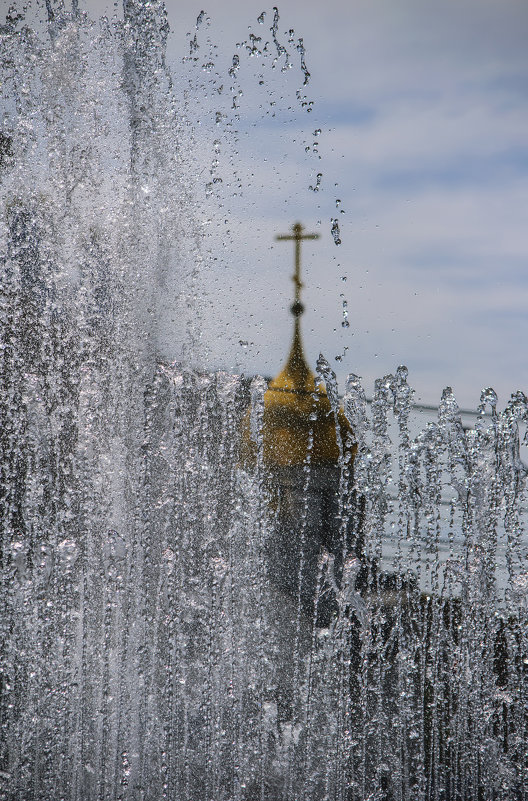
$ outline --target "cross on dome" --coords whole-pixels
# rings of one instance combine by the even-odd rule
[[[304,240],[315,240],[320,238],[320,234],[307,234],[303,233],[303,227],[301,223],[295,223],[292,227],[292,234],[282,235],[276,235],[276,241],[295,241],[295,270],[292,278],[295,288],[295,297],[293,305],[291,307],[292,314],[297,318],[305,311],[300,299],[300,292],[303,285],[300,278],[301,264],[301,242]]]

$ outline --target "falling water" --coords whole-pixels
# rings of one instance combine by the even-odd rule
[[[316,468],[306,459],[297,511],[298,531],[286,541],[296,568],[286,587],[273,572],[273,547],[286,533],[263,456],[263,379],[200,372],[189,367],[195,346],[185,300],[192,292],[200,232],[192,193],[193,165],[185,159],[191,136],[163,58],[167,27],[162,3],[125,2],[124,21],[93,23],[74,8],[70,15],[50,3],[48,33],[40,37],[13,11],[1,31],[4,114],[1,153],[1,430],[0,798],[6,801],[101,800],[240,801],[254,799],[478,801],[528,799],[528,547],[525,528],[527,471],[519,456],[520,431],[528,421],[528,400],[518,392],[500,413],[493,390],[483,392],[474,429],[465,430],[451,390],[444,391],[436,421],[417,431],[405,367],[378,381],[369,404],[357,376],[349,376],[341,401],[333,372],[322,357],[317,367],[336,415],[341,402],[353,431],[353,442],[341,443],[334,497],[326,518],[316,518]],[[180,287],[181,367],[162,366],[156,360],[157,304],[169,279]],[[249,466],[239,455],[240,430],[248,407],[256,460]],[[313,548],[320,527],[335,531],[333,549]],[[300,597],[307,580],[314,592],[308,607]]]

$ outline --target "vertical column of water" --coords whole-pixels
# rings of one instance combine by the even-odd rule
[[[526,426],[528,406],[526,396],[518,391],[512,397],[505,409],[498,417],[498,479],[504,506],[505,564],[503,568],[508,578],[505,594],[505,608],[499,620],[494,643],[495,704],[493,726],[500,757],[499,792],[506,796],[515,793],[521,798],[528,794],[528,774],[526,758],[526,744],[528,737],[528,705],[527,688],[528,662],[528,577],[526,566],[526,529],[524,519],[526,511],[526,486],[527,470],[519,455],[519,425]]]
[[[196,696],[203,684],[203,676],[196,652],[203,636],[204,599],[197,582],[202,540],[199,523],[203,513],[197,476],[200,470],[200,442],[203,419],[199,409],[203,399],[191,375],[173,375],[161,370],[146,398],[147,411],[144,434],[144,481],[143,486],[144,520],[134,544],[134,588],[131,592],[131,619],[128,656],[138,680],[131,688],[131,730],[128,738],[132,796],[144,788],[160,799],[168,797],[176,790],[182,797],[191,797],[191,776],[199,787],[203,777],[198,774],[197,759],[193,759],[191,738],[198,728],[196,717]]]
[[[366,729],[364,683],[364,670],[366,669],[365,646],[368,642],[370,623],[370,611],[368,601],[369,572],[367,554],[369,547],[367,525],[369,509],[369,475],[371,468],[371,456],[368,439],[371,429],[371,422],[368,417],[366,396],[358,376],[351,374],[347,380],[343,401],[344,412],[352,428],[357,448],[354,459],[353,470],[353,493],[349,513],[352,517],[355,536],[354,552],[360,564],[360,573],[354,589],[362,593],[363,617],[357,619],[360,625],[351,655],[350,696],[352,714],[350,724],[350,788],[353,798],[361,798],[365,789],[366,779],[364,738]]]
[[[20,786],[30,787],[28,751],[31,734],[19,725],[23,712],[23,700],[20,696],[20,688],[30,676],[29,660],[17,659],[17,654],[26,654],[31,642],[30,627],[26,624],[24,613],[32,614],[31,571],[30,539],[25,520],[26,508],[24,490],[35,456],[26,453],[25,445],[28,418],[25,366],[32,361],[32,348],[38,340],[32,335],[34,317],[38,319],[43,301],[38,291],[31,291],[31,263],[38,259],[38,224],[32,222],[30,209],[11,208],[11,219],[2,218],[2,319],[1,422],[1,489],[2,541],[1,549],[2,569],[2,641],[0,650],[1,670],[2,771],[8,782],[13,779]],[[13,70],[12,85],[20,89],[20,75],[14,58],[9,59],[9,48],[3,48],[4,63]],[[36,680],[28,680],[28,691],[34,701],[37,697]],[[21,297],[23,275],[26,283],[26,309]],[[14,24],[4,40],[11,40],[17,35]],[[18,95],[18,104],[27,108],[26,96]],[[20,755],[19,764],[12,757],[14,746]],[[31,53],[31,43],[24,39],[27,54]],[[4,196],[6,175],[0,176]],[[21,765],[18,776],[12,777],[10,773]],[[39,561],[39,542],[34,547]],[[15,149],[11,140],[9,147],[11,152]],[[7,794],[7,787],[2,786],[3,795]]]
[[[236,412],[238,400],[239,406],[240,381],[227,374],[218,374],[217,381],[219,416],[218,421],[219,437],[218,450],[219,464],[223,465],[221,482],[217,489],[218,524],[223,536],[218,544],[218,553],[215,559],[215,571],[222,584],[215,624],[219,627],[220,650],[223,669],[218,674],[216,684],[217,707],[220,714],[216,732],[216,797],[220,797],[221,793],[235,801],[241,797],[243,779],[241,775],[241,759],[242,695],[240,683],[243,661],[248,658],[243,644],[244,608],[240,606],[240,586],[244,573],[238,564],[244,551],[244,545],[237,536],[237,529],[234,524],[239,508],[237,483],[239,470],[238,465],[238,445],[239,417]]]
[[[74,157],[76,144],[72,122],[80,107],[74,89],[65,91],[61,103],[57,88],[66,70],[73,72],[77,57],[75,37],[68,36],[54,47],[41,43],[27,27],[2,38],[3,54],[12,67],[10,78],[2,88],[7,98],[8,126],[12,133],[12,168],[3,181],[2,223],[6,228],[7,251],[4,263],[10,311],[2,320],[2,338],[7,345],[8,363],[4,372],[2,430],[13,431],[13,420],[19,420],[19,434],[5,442],[4,457],[12,464],[8,451],[14,447],[19,454],[14,471],[2,477],[3,491],[15,494],[21,515],[17,523],[9,513],[2,528],[6,539],[4,554],[10,554],[9,542],[18,542],[17,550],[26,566],[24,580],[26,596],[23,607],[15,601],[10,610],[28,629],[23,648],[18,643],[8,675],[30,676],[27,693],[17,681],[11,685],[12,697],[3,696],[12,712],[8,717],[7,760],[16,777],[9,791],[38,798],[74,784],[77,768],[68,751],[78,729],[78,702],[79,680],[76,649],[81,545],[76,524],[85,512],[84,497],[78,480],[79,410],[81,403],[81,368],[84,352],[81,309],[77,308],[71,279],[76,267],[66,260],[77,232],[75,224],[69,227],[72,195],[82,167]],[[15,736],[20,727],[26,734],[22,737]]]
[[[525,612],[525,569],[521,558],[523,529],[521,511],[526,471],[519,458],[518,421],[526,418],[524,397],[516,396],[501,415],[496,414],[494,394],[483,393],[476,430],[465,433],[453,394],[446,390],[440,407],[438,424],[431,423],[411,441],[408,424],[411,396],[403,368],[378,383],[372,411],[374,436],[370,445],[366,436],[369,424],[359,382],[351,375],[345,396],[345,412],[360,436],[355,462],[355,480],[365,499],[363,530],[370,567],[366,593],[368,626],[361,628],[361,659],[350,677],[353,702],[355,681],[359,682],[356,727],[360,749],[351,748],[353,765],[349,789],[360,798],[370,791],[397,798],[478,798],[487,787],[499,799],[522,793],[524,771],[519,760],[520,743],[525,741],[524,685],[525,633],[518,628]],[[387,414],[392,406],[398,422],[399,451],[398,472],[390,477]],[[392,517],[385,488],[397,478],[396,547],[391,539]],[[445,537],[451,546],[447,563],[443,549]],[[491,402],[491,416],[483,417],[486,402]],[[509,588],[504,596],[504,576],[509,575]],[[506,539],[506,552],[503,558],[499,542]],[[328,681],[332,683],[332,667],[326,666]],[[445,493],[450,497],[444,515]]]
[[[8,774],[19,763],[15,780],[21,791],[30,794],[47,785],[55,757],[62,761],[62,751],[55,737],[55,722],[75,692],[72,669],[73,630],[68,606],[75,601],[72,576],[77,551],[72,536],[77,501],[71,479],[75,469],[74,452],[77,434],[75,410],[78,404],[77,365],[66,363],[69,348],[78,349],[77,336],[69,329],[57,284],[57,268],[53,252],[45,246],[46,226],[39,210],[31,204],[13,203],[8,216],[9,243],[3,278],[9,306],[4,309],[2,390],[3,534],[2,556],[7,577],[11,579],[3,595],[6,601],[4,620],[11,630],[3,650],[5,683],[1,701],[6,704]],[[55,742],[56,753],[44,748],[37,763],[33,761],[41,742]],[[36,707],[38,727],[29,725]],[[63,720],[68,731],[72,725],[71,716]],[[66,775],[69,767],[62,763]]]
[[[321,525],[335,528],[335,553],[322,552],[319,561],[313,619],[311,623],[312,641],[308,665],[305,734],[305,763],[303,767],[306,798],[316,797],[323,792],[328,796],[345,797],[351,784],[352,772],[352,701],[350,691],[351,666],[357,646],[357,626],[363,624],[356,589],[358,561],[354,550],[358,531],[352,483],[351,463],[353,448],[352,442],[344,441],[339,423],[340,406],[336,378],[327,361],[320,355],[317,367],[320,381],[324,381],[334,418],[339,456],[339,478],[335,490],[337,498],[335,517],[321,521]],[[321,603],[328,603],[329,596],[333,599],[337,615],[326,630],[318,628],[318,608]]]
[[[432,725],[433,751],[438,757],[432,766],[431,783],[438,795],[444,786],[451,796],[457,797],[459,768],[461,763],[457,747],[457,718],[462,700],[459,690],[466,677],[463,669],[465,654],[460,634],[462,617],[458,579],[463,573],[463,514],[460,510],[466,496],[467,464],[467,454],[465,434],[457,405],[451,390],[447,388],[443,393],[438,413],[438,426],[431,428],[430,443],[437,439],[435,455],[443,470],[443,480],[450,490],[449,556],[445,565],[441,598],[441,618],[436,654],[437,661],[434,686],[435,708],[437,716]]]
[[[301,592],[302,583],[306,581],[306,573],[316,567],[308,558],[310,550],[309,538],[313,537],[312,522],[315,510],[310,507],[317,502],[317,496],[312,489],[317,487],[317,471],[312,468],[313,428],[308,433],[308,448],[303,467],[303,500],[300,535],[298,545],[300,555],[297,581],[298,589],[295,624],[294,685],[296,696],[294,723],[300,734],[296,742],[293,736],[290,745],[290,783],[296,772],[291,768],[293,759],[297,772],[297,791],[302,799],[315,797],[322,791],[322,754],[336,753],[334,749],[336,732],[335,715],[335,685],[328,671],[323,693],[318,681],[322,664],[320,634],[318,627],[318,614],[326,592],[333,592],[335,588],[331,584],[333,576],[333,559],[325,550],[319,554],[314,592],[313,613],[310,621],[303,619]],[[308,653],[302,643],[302,631],[304,627],[311,641]],[[321,525],[331,527],[336,521],[322,518]],[[339,760],[334,760],[333,767],[338,768]],[[331,782],[334,776],[332,770],[328,778]]]
[[[202,420],[196,410],[200,400],[191,374],[160,374],[154,403],[156,412],[150,436],[154,501],[158,530],[167,568],[166,583],[159,598],[162,605],[161,626],[165,631],[166,653],[160,652],[166,672],[161,677],[159,704],[157,711],[163,722],[164,764],[163,768],[165,793],[175,792],[178,797],[190,798],[192,785],[204,781],[198,770],[197,741],[204,728],[198,728],[197,711],[200,707],[199,694],[204,680],[200,670],[200,628],[203,624],[204,589],[199,582],[200,529],[197,524],[201,511],[200,486],[196,479],[196,472],[200,470],[200,455],[197,448]]]
[[[155,358],[155,316],[157,273],[165,216],[162,211],[167,199],[165,186],[174,167],[161,152],[169,143],[166,127],[169,120],[164,55],[168,28],[163,4],[127,1],[123,5],[122,54],[123,62],[121,78],[126,99],[126,113],[129,130],[129,153],[126,224],[123,229],[123,245],[130,262],[127,267],[131,280],[120,311],[128,341],[128,358],[123,359],[123,371],[117,378],[126,403],[121,406],[122,419],[125,492],[124,523],[132,556],[129,593],[130,615],[127,660],[129,667],[128,688],[130,715],[126,737],[116,753],[123,753],[123,771],[131,771],[131,793],[149,787],[161,797],[163,789],[163,755],[161,751],[161,722],[158,715],[157,690],[160,679],[160,595],[164,590],[171,561],[167,552],[162,550],[156,518],[152,511],[155,500],[151,463],[146,459],[151,423],[150,409],[144,426],[143,416],[144,394],[153,377]]]
[[[485,522],[482,516],[490,513],[482,484],[486,455],[485,448],[480,452],[477,432],[473,432],[467,437],[462,427],[457,406],[451,394],[446,390],[439,413],[439,425],[447,451],[447,468],[450,482],[458,494],[457,505],[460,511],[459,524],[461,529],[453,564],[449,566],[450,571],[457,568],[462,579],[459,599],[451,602],[456,615],[450,615],[450,624],[456,621],[456,629],[451,636],[453,641],[446,655],[448,659],[444,681],[446,700],[451,710],[450,720],[444,722],[448,727],[451,744],[446,755],[447,774],[454,792],[473,798],[478,794],[479,778],[479,754],[482,731],[482,704],[481,687],[487,673],[486,663],[489,646],[485,619],[489,614],[491,589],[482,558],[486,535]],[[447,678],[451,670],[456,678]],[[454,673],[454,664],[459,666],[458,672]],[[495,523],[491,515],[491,527]]]
[[[161,797],[169,797],[170,789],[174,788],[185,798],[208,793],[213,755],[214,704],[212,675],[214,671],[215,632],[211,625],[211,605],[217,603],[212,596],[211,553],[215,543],[210,524],[215,520],[216,502],[215,460],[211,458],[215,432],[210,412],[214,405],[214,376],[167,373],[160,376],[152,407],[154,414],[150,431],[147,457],[151,479],[150,507],[153,513],[151,523],[156,539],[157,558],[160,565],[153,601],[153,638],[148,653],[151,720],[149,728],[154,727],[158,736],[152,737],[147,770],[156,769],[150,781],[156,780]]]
[[[160,545],[161,566],[157,602],[161,608],[159,623],[161,631],[156,657],[160,663],[158,700],[156,713],[159,717],[162,730],[160,745],[161,751],[161,798],[188,797],[189,765],[187,749],[189,732],[189,714],[186,695],[187,671],[184,657],[186,649],[182,621],[187,612],[187,603],[182,591],[186,557],[189,546],[189,533],[182,520],[182,506],[183,489],[173,472],[179,466],[183,469],[188,457],[180,439],[185,426],[189,423],[175,379],[162,370],[157,376],[151,400],[148,437],[151,466],[151,498]]]
[[[389,710],[384,701],[384,689],[393,680],[390,670],[390,660],[386,658],[384,637],[386,620],[383,599],[384,591],[381,570],[383,551],[383,541],[387,523],[387,514],[392,510],[387,487],[391,481],[391,444],[389,434],[388,415],[392,399],[393,376],[387,376],[376,381],[371,410],[372,418],[372,437],[370,469],[368,478],[366,527],[367,557],[370,569],[368,591],[371,610],[371,624],[363,644],[362,683],[362,703],[365,722],[364,746],[364,788],[380,788],[391,768],[388,758],[392,751],[389,735],[390,727],[386,715]]]
[[[327,724],[334,735],[327,740],[328,751],[334,754],[332,765],[326,769],[326,793],[351,793],[361,799],[371,792],[382,792],[389,775],[396,776],[399,763],[389,724],[395,691],[394,641],[387,638],[391,628],[386,601],[388,587],[382,569],[383,546],[390,521],[390,504],[388,489],[391,479],[391,455],[388,422],[388,414],[393,404],[395,377],[389,376],[377,382],[372,414],[372,423],[368,420],[365,396],[357,377],[350,375],[344,399],[345,412],[354,432],[357,450],[354,461],[353,480],[347,465],[341,464],[340,512],[343,541],[343,570],[338,587],[331,571],[324,570],[337,600],[338,612],[326,646],[328,663],[321,662],[318,667],[325,680],[328,713]],[[334,381],[329,373],[325,377],[335,415],[340,406]],[[400,403],[404,414],[402,389]]]
[[[6,433],[1,460],[10,466],[1,478],[7,504],[2,527],[7,574],[13,548],[19,565],[7,594],[6,620],[12,619],[13,633],[3,652],[9,659],[5,669],[12,696],[2,694],[12,713],[8,715],[9,733],[7,741],[9,769],[14,770],[16,791],[28,793],[29,797],[51,787],[50,774],[58,761],[66,781],[70,775],[61,736],[72,728],[70,700],[74,688],[72,668],[72,629],[69,605],[75,602],[72,577],[77,549],[71,537],[77,504],[74,484],[78,397],[78,360],[68,355],[79,351],[78,333],[73,325],[68,293],[61,284],[62,269],[60,249],[51,244],[58,233],[49,203],[22,191],[3,206],[7,238],[3,280],[9,306],[2,318],[2,338],[6,357],[2,378],[2,430]],[[15,159],[29,145],[36,146],[37,132],[30,127],[25,143],[14,136]],[[35,113],[25,97],[16,110],[26,123]],[[22,76],[15,66],[13,77],[15,91]],[[55,720],[61,720],[63,728],[56,737]],[[29,677],[28,695],[24,694],[24,675]],[[29,84],[37,82],[34,75],[26,75]],[[34,711],[37,725],[29,725]],[[26,731],[19,739],[13,733]]]
[[[285,624],[284,641],[291,637],[293,646],[291,693],[291,719],[287,725],[287,773],[286,794],[290,796],[296,793],[305,799],[313,788],[313,769],[310,751],[313,741],[312,723],[314,639],[312,636],[312,648],[307,656],[303,645],[303,635],[305,631],[306,623],[304,619],[302,601],[303,583],[306,578],[309,530],[310,502],[310,489],[313,479],[311,461],[313,442],[313,430],[308,431],[308,448],[302,468],[302,497],[294,499],[300,504],[298,529],[294,532],[288,531],[281,535],[296,538],[292,543],[296,556],[296,566],[294,602],[290,610],[291,620]],[[314,625],[318,599],[316,587],[316,596],[314,604],[314,619],[307,623]],[[316,579],[320,588],[321,575]]]
[[[3,56],[13,69],[1,90],[6,98],[7,126],[12,134],[12,165],[2,181],[2,228],[5,313],[2,317],[2,415],[3,567],[6,647],[2,649],[4,750],[4,776],[13,774],[6,797],[48,798],[56,794],[73,798],[124,797],[147,785],[157,765],[155,716],[152,712],[152,644],[161,572],[156,535],[149,517],[150,475],[144,463],[144,393],[154,371],[153,297],[163,238],[177,225],[177,182],[168,180],[178,165],[172,140],[174,115],[160,59],[166,32],[161,7],[141,4],[126,13],[124,27],[103,21],[99,28],[78,12],[48,3],[50,37],[41,39],[23,26],[2,37]],[[134,73],[127,54],[136,53]],[[127,97],[133,107],[124,115]]]
[[[445,391],[440,409],[438,425],[431,425],[416,438],[411,451],[410,487],[420,498],[417,514],[424,514],[422,579],[425,590],[412,618],[418,638],[414,647],[419,659],[416,705],[423,699],[424,711],[421,737],[427,798],[440,798],[445,791],[452,797],[477,798],[484,787],[492,789],[497,798],[516,792],[515,755],[508,753],[507,738],[508,695],[501,689],[515,673],[508,670],[508,636],[513,624],[504,622],[502,598],[495,581],[503,570],[498,543],[501,534],[499,511],[502,497],[510,495],[514,472],[514,484],[519,485],[517,470],[509,474],[508,439],[502,432],[502,424],[494,409],[494,398],[489,391],[483,398],[493,400],[489,426],[479,422],[475,430],[467,433],[463,429],[452,393]],[[433,532],[439,525],[449,525],[451,550],[448,562],[443,566],[439,546],[440,532]],[[442,484],[457,494],[451,505],[451,521],[440,522]],[[429,554],[437,552],[433,569],[428,568]],[[518,433],[509,439],[513,451],[518,440]]]
[[[501,757],[492,722],[496,705],[496,677],[494,673],[494,655],[499,609],[496,579],[499,508],[502,501],[502,491],[497,470],[499,458],[498,423],[496,410],[497,398],[492,390],[482,392],[475,429],[466,433],[470,463],[467,504],[471,520],[472,536],[467,538],[467,564],[469,568],[467,586],[464,590],[463,599],[468,605],[468,616],[472,620],[471,631],[463,626],[463,634],[468,633],[471,644],[468,650],[472,686],[469,696],[470,709],[469,714],[473,730],[471,759],[472,775],[466,779],[471,785],[473,795],[477,797],[481,786],[499,788],[497,782]],[[488,403],[491,410],[491,419],[488,426],[483,415]]]
[[[218,797],[233,790],[233,778],[228,767],[234,756],[226,745],[233,734],[233,722],[230,718],[236,687],[231,686],[230,698],[226,691],[235,675],[228,655],[240,623],[236,601],[232,594],[234,575],[229,573],[230,560],[232,569],[233,545],[230,534],[234,510],[233,497],[236,463],[236,449],[234,407],[239,382],[231,376],[219,374],[210,378],[210,386],[203,396],[205,401],[201,411],[202,439],[199,458],[203,529],[201,536],[202,561],[200,571],[206,592],[204,625],[207,633],[203,646],[204,678],[202,705],[204,716],[204,743],[205,791],[209,797]]]
[[[165,367],[159,374],[149,406],[148,452],[151,519],[161,550],[153,625],[150,688],[152,716],[150,727],[158,732],[151,742],[160,751],[150,754],[156,767],[150,780],[153,787],[159,769],[160,797],[203,798],[244,798],[249,793],[262,794],[264,781],[270,780],[274,750],[267,741],[271,733],[266,722],[268,690],[273,684],[269,653],[274,647],[266,616],[267,599],[263,556],[266,533],[265,493],[258,476],[250,476],[238,467],[237,445],[242,395],[240,380],[234,376],[182,373]],[[265,384],[256,382],[254,389],[256,413],[253,432],[260,437],[259,411]]]
[[[257,626],[254,642],[255,669],[246,677],[250,682],[246,699],[246,716],[249,711],[249,718],[247,722],[256,726],[257,732],[256,737],[247,730],[249,748],[253,750],[248,763],[245,753],[246,775],[244,789],[253,786],[252,792],[263,801],[265,792],[266,770],[269,764],[266,758],[268,752],[266,740],[268,735],[265,714],[266,690],[266,674],[264,668],[266,641],[266,630],[264,613],[264,589],[265,567],[264,561],[267,515],[265,510],[266,498],[264,470],[264,449],[263,430],[265,381],[257,377],[252,381],[251,390],[250,423],[251,437],[256,446],[256,469],[253,477],[252,524],[253,537],[250,546],[253,575],[251,581],[253,598],[249,600],[255,611],[251,615]]]
[[[398,427],[397,433],[398,461],[393,483],[397,484],[396,514],[392,523],[389,538],[392,554],[392,573],[387,577],[386,586],[387,595],[384,606],[387,618],[386,648],[385,652],[387,663],[392,665],[388,673],[390,679],[386,686],[394,728],[391,750],[392,777],[388,780],[396,798],[424,797],[425,770],[423,749],[424,735],[424,713],[421,692],[425,678],[424,608],[418,596],[417,586],[422,568],[422,534],[420,526],[421,503],[427,499],[422,498],[420,470],[417,466],[416,446],[411,448],[409,432],[409,420],[412,392],[407,383],[407,369],[400,366],[393,379],[393,408]]]

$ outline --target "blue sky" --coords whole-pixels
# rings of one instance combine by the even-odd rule
[[[502,404],[516,388],[528,392],[525,346],[528,336],[528,56],[528,6],[524,0],[441,0],[328,0],[324,3],[291,0],[281,3],[277,40],[291,53],[292,68],[284,72],[273,66],[272,7],[252,0],[224,0],[203,7],[189,0],[169,0],[167,7],[171,33],[168,55],[181,93],[190,78],[196,86],[187,115],[194,127],[193,159],[204,184],[196,186],[196,209],[204,225],[203,262],[198,283],[197,323],[202,333],[198,362],[209,367],[273,374],[280,369],[290,339],[292,249],[273,240],[298,219],[322,238],[304,247],[305,313],[303,323],[307,354],[313,364],[322,350],[342,380],[348,371],[362,375],[369,395],[375,379],[406,363],[419,401],[437,403],[444,385],[452,385],[461,406],[475,407],[483,386],[494,386]],[[189,36],[201,7],[208,13],[198,32],[197,62],[182,66],[181,59],[189,53]],[[253,33],[270,42],[270,56],[250,57],[242,44]],[[167,321],[161,346],[166,359],[179,350]],[[297,41],[302,38],[311,81],[304,87]],[[339,220],[342,244],[336,247],[330,232],[333,219]],[[219,178],[212,197],[205,197],[211,170]],[[314,106],[309,114],[296,97],[297,90]],[[233,96],[241,89],[238,112],[229,111]],[[347,302],[350,328],[343,328],[343,301]],[[234,54],[241,59],[235,75],[228,75]],[[104,4],[91,0],[87,7],[96,14]],[[217,110],[225,114],[219,127],[214,124]],[[310,190],[321,172],[319,191]],[[263,24],[256,19],[265,10]]]

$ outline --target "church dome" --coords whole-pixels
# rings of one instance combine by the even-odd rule
[[[309,461],[311,465],[337,465],[339,461],[339,447],[336,434],[336,421],[326,390],[316,383],[314,375],[307,363],[303,349],[300,330],[300,315],[304,312],[299,296],[300,284],[298,260],[294,277],[296,296],[291,310],[295,318],[293,342],[286,364],[282,370],[270,383],[264,395],[264,407],[262,432],[264,465],[269,468],[279,468],[301,465]],[[256,462],[256,443],[252,440],[250,430],[250,414],[249,409],[243,420],[241,443],[241,458],[243,463],[250,464]],[[352,439],[352,430],[341,408],[337,417],[344,452],[354,456],[355,450]],[[302,227],[296,223],[293,239],[302,238]]]
[[[327,395],[324,389],[316,386],[315,377],[307,364],[302,347],[298,320],[296,320],[294,338],[289,356],[284,368],[270,383],[264,395],[264,407],[262,432],[264,464],[268,467],[284,467],[303,464],[309,460],[311,464],[337,464],[339,460],[339,447],[336,434],[335,418]],[[256,458],[256,446],[250,437],[249,411],[243,422],[241,453],[243,462],[254,462]],[[350,437],[352,430],[342,410],[338,414],[340,433],[344,449],[350,452],[351,446]]]

